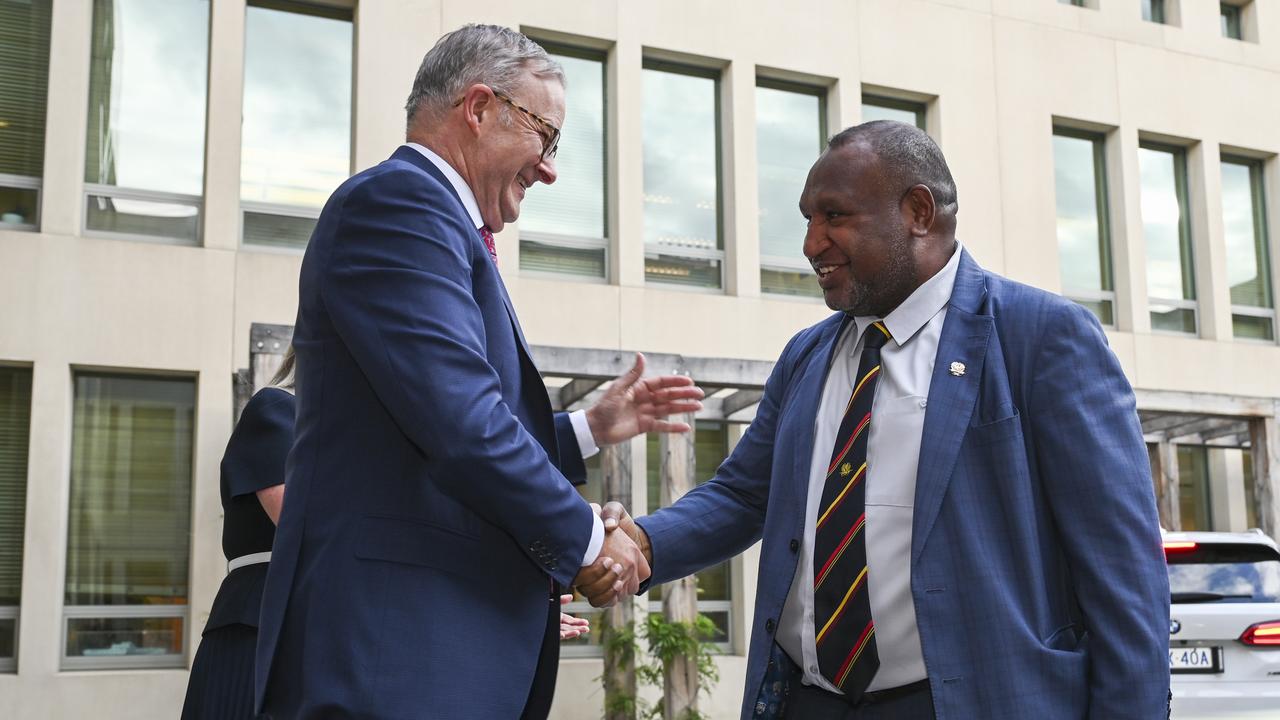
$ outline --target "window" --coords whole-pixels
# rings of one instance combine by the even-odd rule
[[[1141,0],[1141,8],[1142,20],[1160,24],[1167,24],[1165,0]]]
[[[21,594],[23,559],[32,375],[30,368],[0,366],[0,672],[12,672],[16,670],[17,622]]]
[[[1059,5],[1060,4],[1078,7],[1085,7],[1085,0],[1058,0]]]
[[[1208,451],[1207,446],[1185,445],[1178,445],[1176,449],[1177,455],[1179,513],[1182,531],[1210,531],[1214,529],[1211,525],[1212,510],[1210,497]]]
[[[1167,552],[1170,583],[1174,604],[1220,601],[1231,603],[1280,603],[1280,555],[1269,546],[1261,543],[1237,543],[1199,542],[1192,549]],[[1219,597],[1205,597],[1205,593]]]
[[[643,176],[645,260],[646,281],[702,288],[721,288],[724,255],[721,236],[721,215],[719,125],[720,121],[719,72],[646,60],[643,71]]]
[[[1263,182],[1263,164],[1260,160],[1222,156],[1222,203],[1226,250],[1226,265],[1231,297],[1234,337],[1267,340],[1275,340],[1275,313],[1273,301]]]
[[[925,131],[926,107],[924,103],[880,96],[864,94],[862,98],[862,121],[866,122],[874,120],[892,120],[914,125],[920,129]]]
[[[352,56],[352,10],[283,0],[250,0],[245,19],[244,97],[241,158],[242,241],[247,244],[302,248],[306,246],[321,208],[331,192],[348,177],[350,165]]]
[[[553,185],[534,188],[523,202],[519,222],[521,272],[533,274],[552,274],[562,277],[606,279],[608,275],[605,198],[606,189],[605,78],[604,53],[544,44],[552,58],[561,64],[566,76],[566,116],[556,161],[558,178]]]
[[[756,91],[759,230],[762,293],[816,297],[823,296],[811,267],[801,251],[807,227],[797,207],[809,169],[822,150],[826,138],[825,115],[825,94],[823,90],[759,79]]]
[[[85,229],[99,234],[169,240],[197,244],[199,240],[203,182],[209,4],[208,0],[95,0],[93,7],[91,58],[85,180],[86,208]]]
[[[1193,334],[1197,333],[1197,310],[1190,229],[1188,214],[1186,153],[1184,148],[1143,142],[1139,150],[1142,218],[1147,250],[1147,275],[1151,323],[1154,330]]]
[[[191,504],[192,451],[195,404],[195,382],[190,379],[130,376],[84,372],[75,374],[69,517],[66,568],[63,669],[185,666],[185,627],[188,617],[188,568]]]
[[[1091,310],[1104,325],[1114,325],[1114,290],[1112,272],[1104,149],[1105,140],[1103,135],[1059,127],[1054,129],[1053,144],[1058,246],[1063,294]]]
[[[1243,40],[1243,8],[1236,4],[1228,2],[1220,2],[1220,27],[1222,36],[1230,39]]]
[[[718,629],[713,639],[725,651],[730,651],[733,640],[731,619],[732,607],[732,561],[728,560],[716,566],[696,573],[698,598],[697,605],[699,613],[708,617]],[[712,478],[729,453],[727,424],[698,420],[695,429],[695,484],[700,484]],[[647,493],[650,512],[656,511],[661,505],[660,448],[657,434],[648,434],[647,439]],[[649,612],[662,612],[662,585],[649,590]]]
[[[0,229],[37,229],[44,146],[49,47],[51,0],[0,0]]]

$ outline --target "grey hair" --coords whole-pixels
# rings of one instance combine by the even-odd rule
[[[958,211],[958,199],[956,186],[942,151],[929,135],[914,125],[890,120],[876,120],[847,128],[831,138],[827,148],[834,149],[857,142],[865,144],[879,159],[895,183],[904,188],[918,184],[928,187],[940,211],[954,213]]]
[[[417,113],[424,111],[436,117],[444,113],[473,84],[481,83],[511,97],[527,73],[541,79],[557,79],[563,86],[565,79],[562,67],[549,57],[544,48],[521,33],[502,26],[468,24],[441,37],[423,59],[406,104],[407,125],[411,126]]]

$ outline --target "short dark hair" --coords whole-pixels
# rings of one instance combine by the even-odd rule
[[[954,213],[958,210],[958,196],[954,180],[941,150],[928,134],[911,124],[888,120],[875,120],[845,129],[828,140],[828,149],[835,149],[854,143],[864,143],[879,159],[895,183],[904,188],[920,184],[929,188],[938,207]]]

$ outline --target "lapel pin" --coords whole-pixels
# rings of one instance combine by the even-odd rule
[[[951,362],[949,369],[951,375],[959,377],[965,374],[966,368],[965,364],[961,362]]]

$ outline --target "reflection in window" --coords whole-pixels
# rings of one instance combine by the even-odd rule
[[[51,0],[0,1],[0,229],[36,229],[44,150]]]
[[[0,366],[0,672],[16,671],[17,616],[21,598],[31,397],[32,369]]]
[[[1207,446],[1177,445],[1178,480],[1178,497],[1181,527],[1181,531],[1210,531],[1214,529],[1211,524],[1211,511],[1208,457],[1208,450]]]
[[[1101,135],[1062,128],[1056,128],[1053,137],[1057,232],[1063,294],[1090,309],[1104,325],[1113,325],[1114,288],[1112,277],[1104,151],[1104,139]]]
[[[66,565],[64,668],[115,667],[183,667],[185,626],[187,616],[192,454],[196,387],[193,380],[80,373],[75,375],[69,517]]]
[[[520,267],[523,272],[550,273],[562,276],[603,279],[607,277],[605,193],[606,184],[605,87],[604,54],[547,44],[546,48],[553,59],[560,63],[566,75],[566,116],[555,161],[558,177],[555,184],[533,187],[522,204],[519,221],[520,241]]]
[[[1152,328],[1156,330],[1195,334],[1197,330],[1197,310],[1188,209],[1186,151],[1181,148],[1144,142],[1139,150],[1141,193],[1141,209],[1147,252],[1147,279]]]
[[[1141,10],[1142,20],[1162,24],[1167,23],[1165,8],[1165,4],[1164,0],[1142,0]]]
[[[874,120],[891,120],[913,125],[920,129],[925,131],[926,107],[924,103],[873,95],[863,94],[862,99],[862,122],[868,122]]]
[[[350,161],[352,56],[352,12],[347,9],[293,2],[286,4],[264,0],[251,0],[246,12],[243,122],[241,156],[241,200],[244,243],[302,248],[307,243],[319,212],[331,192],[349,176]]]
[[[821,152],[825,139],[825,96],[823,90],[761,80],[756,89],[759,227],[762,293],[821,297],[822,293],[811,267],[801,251],[807,226],[797,207],[809,169]]]
[[[94,0],[85,177],[88,208],[85,225],[90,230],[133,234],[196,242],[203,181],[209,2],[205,0]],[[194,218],[190,223],[175,220],[187,217]]]
[[[719,73],[645,60],[643,74],[643,125],[645,273],[647,281],[710,288],[721,288],[723,254],[720,231],[719,134]]]
[[[1232,305],[1234,333],[1236,337],[1269,340],[1275,339],[1273,301],[1266,219],[1262,161],[1224,156],[1222,164],[1222,204],[1226,252],[1226,265]]]
[[[1239,40],[1243,39],[1243,8],[1235,3],[1227,2],[1220,2],[1220,27],[1221,35],[1226,38]]]
[[[712,639],[727,649],[732,640],[731,628],[732,592],[731,559],[697,573],[698,611],[712,620],[718,632]],[[700,485],[713,477],[730,452],[727,424],[698,420],[694,429],[695,485]],[[649,511],[653,512],[661,507],[661,461],[659,437],[650,433],[647,437],[647,494]],[[662,588],[659,584],[648,591],[650,612],[661,612]]]

